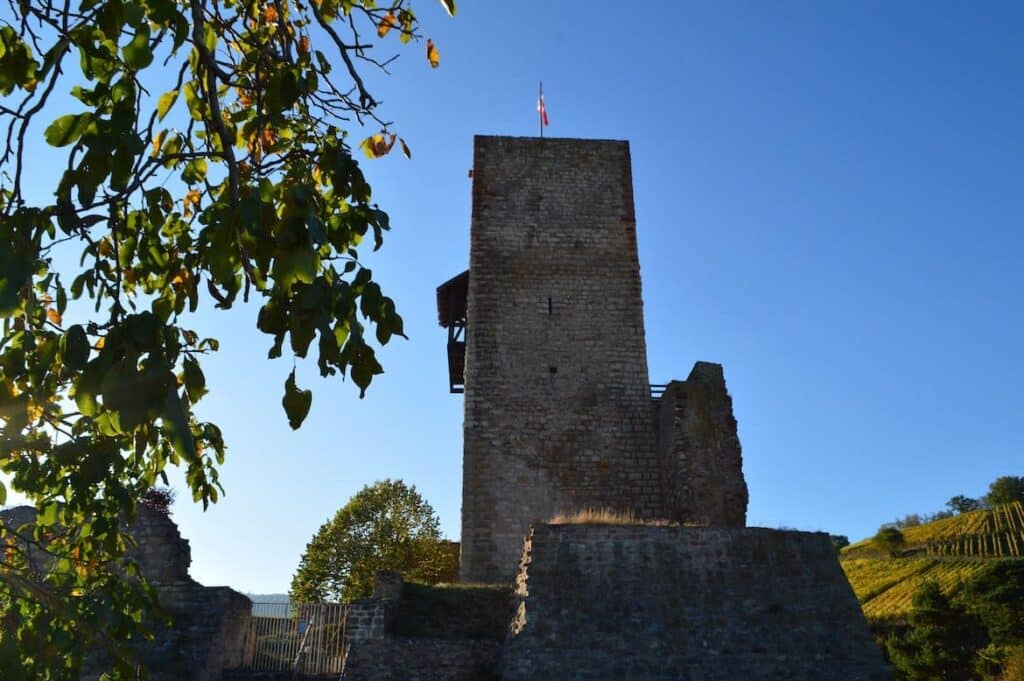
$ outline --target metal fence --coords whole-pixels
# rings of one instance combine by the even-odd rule
[[[342,673],[346,649],[346,604],[316,603],[311,604],[254,602],[246,634],[242,669],[263,672],[286,671],[310,675]]]

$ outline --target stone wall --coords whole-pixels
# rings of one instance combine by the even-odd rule
[[[348,681],[486,681],[495,679],[501,643],[507,629],[511,608],[508,589],[479,586],[403,584],[396,573],[387,573],[375,586],[374,598],[355,601],[349,606],[346,633],[347,652],[342,679]]]
[[[352,647],[347,658],[342,681],[448,681],[486,681],[497,678],[495,663],[498,657],[501,645],[497,640],[456,640],[413,638],[389,636],[378,640],[367,641]]]
[[[156,590],[160,607],[173,619],[169,626],[156,621],[150,624],[154,632],[153,640],[140,642],[131,647],[139,662],[147,668],[153,681],[216,681],[221,678],[222,670],[238,666],[243,660],[252,602],[242,594],[227,587],[206,587],[192,579],[188,572],[191,561],[190,547],[170,518],[141,505],[129,530],[137,544],[128,554],[137,561],[141,572]],[[107,660],[98,654],[87,663],[82,677],[87,681],[97,678],[106,668]]]
[[[501,669],[504,681],[548,679],[719,680],[804,679],[880,680],[890,678],[826,534],[760,529],[719,529],[680,527],[564,525],[538,525],[527,540],[516,585],[518,609],[502,652]]]
[[[461,578],[467,581],[503,581],[511,578],[530,522],[587,506],[630,510],[646,518],[663,514],[650,403],[629,150],[626,141],[475,137],[466,353]]]
[[[686,381],[672,381],[658,403],[658,432],[657,449],[662,475],[667,517],[677,521],[713,527],[745,527],[748,493],[742,470],[741,448],[730,397],[727,391],[721,365],[698,361]]]

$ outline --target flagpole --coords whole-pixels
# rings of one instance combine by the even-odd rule
[[[540,136],[543,140],[543,127],[544,129],[543,120],[543,112],[540,107],[540,105],[543,101],[543,85],[541,80],[540,82],[539,89],[538,106],[539,126],[540,132]]]

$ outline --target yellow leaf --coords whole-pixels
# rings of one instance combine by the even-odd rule
[[[190,217],[193,213],[193,207],[198,210],[200,206],[201,193],[197,190],[190,190],[183,199],[184,214],[185,218]]]
[[[391,151],[396,139],[396,134],[391,134],[387,139],[384,134],[376,134],[367,138],[359,145],[364,151],[368,158],[373,159],[383,157]]]
[[[30,400],[26,408],[28,419],[30,423],[34,423],[42,417],[44,410],[42,406],[35,403],[34,401]]]
[[[173,277],[171,281],[171,285],[175,288],[179,288],[187,283],[191,275],[188,269],[183,269]]]
[[[167,134],[167,130],[162,130],[154,137],[153,142],[153,151],[150,157],[156,157],[159,153],[161,149]]]
[[[101,350],[104,348],[105,344],[105,337],[99,337],[96,342],[94,348],[97,350]]]
[[[397,25],[397,21],[395,15],[390,11],[388,11],[381,21],[377,29],[378,35],[381,39],[391,30],[391,28]]]
[[[275,131],[268,128],[263,128],[260,133],[260,142],[264,150],[266,151],[273,147],[277,140],[277,136]]]
[[[439,52],[431,39],[428,38],[427,43],[427,58],[432,68],[436,68],[439,66],[440,58]]]
[[[111,242],[108,237],[103,237],[100,241],[98,247],[98,251],[100,256],[108,257],[113,254],[113,247]]]
[[[62,318],[60,314],[56,309],[52,308],[47,308],[47,318],[54,324],[59,326],[62,322]]]
[[[445,9],[450,16],[454,16],[456,13],[456,5],[455,0],[440,0]]]

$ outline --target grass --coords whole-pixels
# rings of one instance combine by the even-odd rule
[[[1024,506],[1016,503],[995,508],[970,512],[901,530],[907,545],[901,557],[893,558],[873,546],[870,539],[845,547],[841,553],[841,564],[867,618],[873,622],[903,620],[911,609],[913,595],[924,580],[935,580],[946,594],[951,596],[993,559],[1024,560]]]
[[[550,519],[548,524],[563,525],[594,524],[601,525],[633,525],[656,526],[669,526],[677,524],[663,519],[643,519],[630,511],[618,511],[606,508],[584,508],[570,514],[560,513]]]

